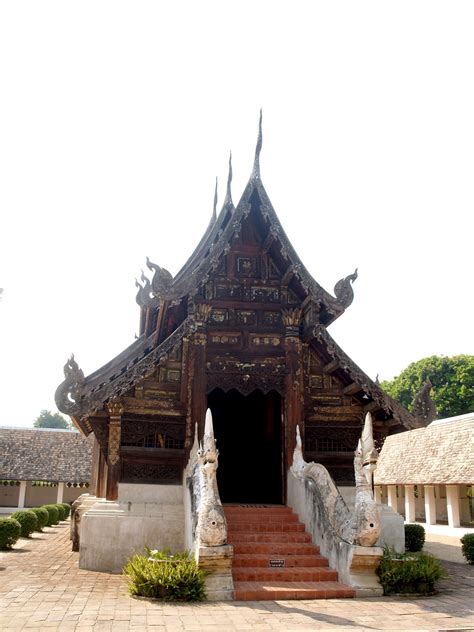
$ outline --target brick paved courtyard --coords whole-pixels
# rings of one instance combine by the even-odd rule
[[[25,630],[32,631],[71,630],[143,630],[167,632],[182,630],[214,630],[218,632],[245,630],[354,630],[474,630],[474,567],[450,562],[444,563],[452,578],[442,581],[438,596],[427,598],[379,598],[375,599],[260,602],[229,602],[182,605],[166,604],[134,599],[128,596],[124,580],[120,576],[78,570],[78,554],[70,551],[68,522],[34,536],[31,540],[22,540],[13,551],[0,552],[0,628],[2,632]]]

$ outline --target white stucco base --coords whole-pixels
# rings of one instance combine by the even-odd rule
[[[376,571],[384,550],[378,546],[368,547],[349,544],[343,541],[331,527],[319,505],[325,499],[318,499],[314,494],[314,485],[308,484],[308,480],[297,478],[289,470],[287,479],[288,503],[293,509],[312,537],[314,543],[320,546],[321,554],[328,558],[330,567],[338,571],[339,580],[355,589],[356,597],[374,597],[383,595],[383,590],[378,580]],[[348,491],[346,497],[351,495]]]
[[[129,558],[135,553],[142,553],[145,546],[159,550],[167,548],[173,552],[184,549],[184,522],[183,491],[181,485],[145,485],[119,484],[118,501],[99,501],[83,515],[81,525],[79,567],[83,569],[119,573]]]

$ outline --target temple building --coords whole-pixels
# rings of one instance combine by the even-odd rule
[[[134,495],[145,502],[162,497],[176,508],[174,530],[179,529],[181,499],[171,491],[182,488],[184,471],[193,442],[196,423],[199,438],[203,437],[206,408],[211,409],[219,454],[218,487],[222,503],[286,504],[288,472],[295,446],[297,423],[300,430],[305,460],[323,463],[339,486],[354,486],[353,458],[366,413],[371,412],[376,443],[381,445],[387,435],[418,427],[421,422],[391,398],[349,358],[329,334],[328,327],[348,309],[353,299],[353,286],[358,270],[337,282],[331,295],[308,272],[289,241],[266,192],[260,174],[261,129],[260,125],[253,169],[240,201],[235,206],[231,192],[232,170],[230,163],[225,199],[218,214],[216,195],[211,220],[197,247],[176,276],[147,259],[150,276],[137,281],[140,336],[125,350],[86,378],[72,356],[65,367],[65,379],[56,392],[58,409],[71,416],[76,427],[85,435],[94,434],[93,493],[121,506]],[[253,466],[243,467],[250,439]]]

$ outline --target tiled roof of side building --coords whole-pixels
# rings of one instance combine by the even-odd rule
[[[0,427],[0,479],[9,480],[35,480],[78,483],[90,482],[91,477],[92,453],[92,438],[85,438],[77,432],[52,429],[20,428]]]
[[[474,484],[474,412],[462,416],[438,420],[426,427],[388,436],[382,448],[375,473],[375,484],[419,484],[423,485],[436,484]]]

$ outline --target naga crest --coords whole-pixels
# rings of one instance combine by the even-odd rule
[[[432,384],[429,378],[424,383],[422,387],[415,397],[412,404],[412,413],[417,421],[417,427],[423,427],[429,424],[436,418],[437,412],[435,403],[431,397],[430,393],[432,388]]]
[[[85,380],[83,372],[79,367],[72,354],[64,366],[64,371],[65,379],[58,387],[55,394],[55,401],[58,408],[61,412],[71,415],[79,414],[81,410],[80,400]]]
[[[354,273],[344,278],[339,280],[336,284],[334,288],[334,293],[339,303],[346,309],[352,302],[354,297],[353,289],[351,284],[357,279],[358,275],[358,270],[356,267]]]
[[[146,264],[149,269],[155,273],[152,279],[151,286],[153,296],[160,298],[164,296],[170,288],[173,278],[169,271],[165,269],[150,261],[150,260],[147,256],[146,260]]]
[[[150,303],[152,299],[151,292],[152,288],[149,279],[147,278],[142,269],[141,278],[143,285],[139,284],[141,283],[135,278],[135,284],[138,289],[139,287],[136,297],[136,301],[138,305],[142,308],[146,308]]]

